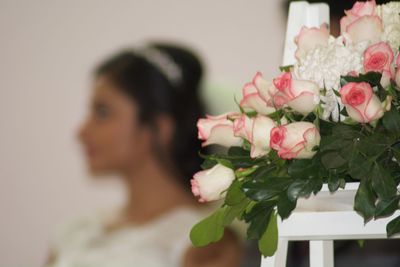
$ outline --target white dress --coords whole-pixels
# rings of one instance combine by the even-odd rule
[[[190,245],[189,233],[192,226],[204,217],[204,213],[190,208],[177,208],[145,225],[131,226],[122,229],[107,233],[105,230],[105,225],[109,220],[109,216],[99,216],[81,221],[67,228],[57,239],[54,244],[56,257],[56,261],[48,267],[167,267],[180,267],[185,251]]]

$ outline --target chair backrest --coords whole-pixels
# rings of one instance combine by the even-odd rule
[[[295,1],[290,4],[288,17],[283,60],[283,65],[292,65],[295,61],[294,53],[295,55],[296,46],[294,40],[295,36],[299,33],[302,26],[311,27],[319,27],[321,24],[326,23],[329,25],[329,6],[324,3],[317,3],[311,4],[305,1]]]

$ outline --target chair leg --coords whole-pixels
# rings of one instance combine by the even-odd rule
[[[326,241],[328,240],[323,240],[319,241],[310,241],[310,267],[333,267],[334,265],[334,255],[333,242],[332,240]]]
[[[277,250],[274,256],[265,258],[262,258],[261,263],[261,267],[286,267],[287,254],[288,246],[288,240],[286,239],[279,239],[278,246]]]

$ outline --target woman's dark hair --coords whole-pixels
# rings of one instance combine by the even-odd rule
[[[198,153],[201,147],[200,142],[197,137],[196,121],[204,115],[204,108],[199,96],[199,91],[203,73],[202,63],[194,53],[185,48],[174,45],[159,43],[154,43],[146,48],[160,52],[165,55],[177,65],[181,72],[179,83],[172,82],[161,69],[145,57],[142,53],[131,50],[122,51],[101,63],[95,71],[95,76],[105,76],[119,89],[133,100],[138,107],[138,118],[142,124],[153,128],[153,133],[157,135],[156,122],[159,115],[168,115],[175,124],[175,130],[170,148],[169,155],[164,152],[156,142],[154,149],[161,162],[169,164],[187,188],[189,188],[189,180],[195,172],[199,170],[201,162]]]

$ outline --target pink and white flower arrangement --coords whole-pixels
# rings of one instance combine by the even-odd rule
[[[226,226],[235,217],[250,224],[247,232],[249,237],[263,242],[266,233],[271,234],[272,229],[276,229],[276,217],[287,218],[295,207],[298,197],[307,197],[320,191],[323,183],[327,183],[330,191],[334,192],[349,181],[361,181],[355,199],[354,209],[367,221],[390,215],[399,209],[400,194],[398,190],[400,171],[400,3],[394,3],[378,6],[374,1],[356,2],[352,9],[346,11],[340,22],[342,35],[336,38],[330,35],[327,25],[310,28],[303,27],[295,40],[297,47],[295,65],[281,67],[282,72],[278,76],[268,80],[258,71],[251,82],[245,84],[242,91],[243,97],[239,104],[240,112],[233,112],[218,116],[209,116],[198,121],[199,138],[204,141],[203,146],[216,145],[225,147],[227,153],[205,156],[204,170],[194,175],[192,182],[192,192],[203,202],[225,199],[221,208],[193,228],[191,236],[194,245],[204,245],[218,240],[223,235],[223,227],[218,228],[218,232],[208,239],[201,235],[211,225]],[[276,251],[277,234],[275,230],[274,237],[276,241],[260,246],[261,252],[268,257]],[[388,237],[400,232],[400,215],[387,225]],[[260,226],[260,221],[269,223]]]

